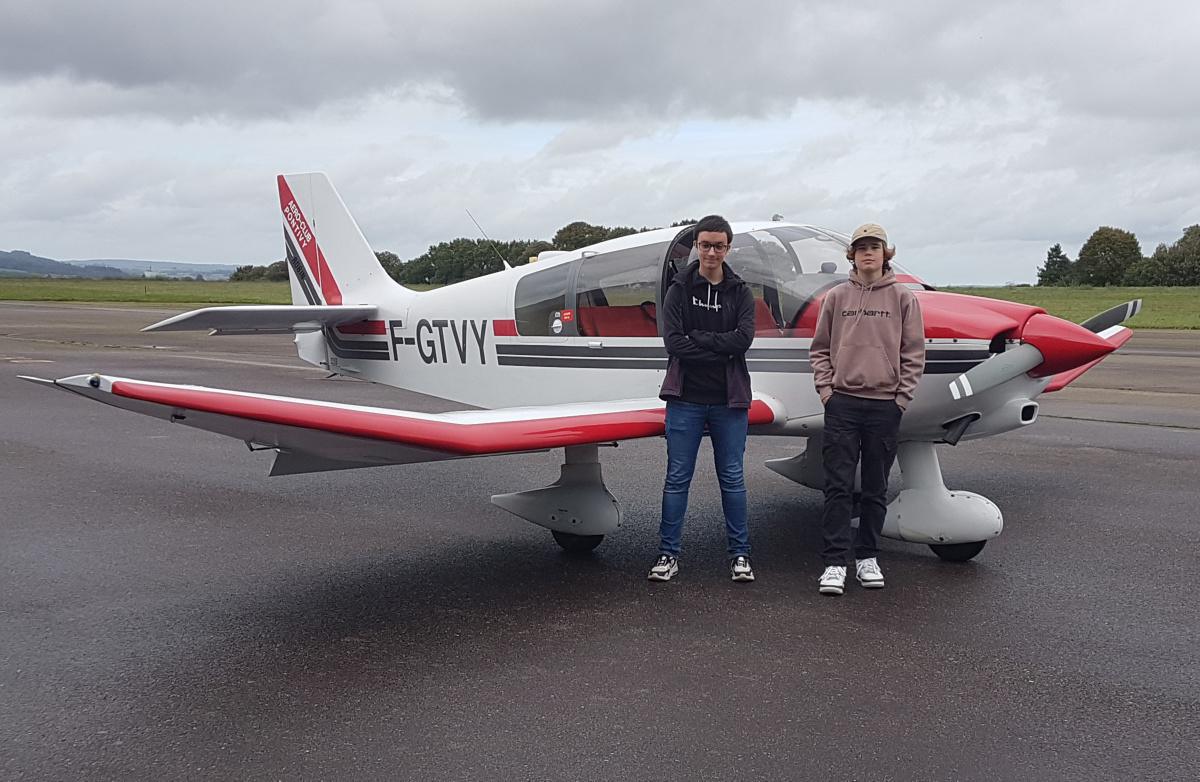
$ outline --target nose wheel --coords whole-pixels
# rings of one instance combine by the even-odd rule
[[[605,535],[583,535],[563,532],[552,530],[553,539],[568,553],[579,554],[591,552],[603,541]]]
[[[930,549],[943,561],[956,562],[965,562],[971,559],[981,552],[987,543],[986,541],[980,541],[959,543],[955,544],[929,544]]]

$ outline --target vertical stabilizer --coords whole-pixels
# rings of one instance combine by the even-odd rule
[[[382,297],[393,298],[397,291],[407,291],[392,280],[379,263],[352,217],[326,175],[322,173],[281,174],[277,177],[293,304],[379,304]]]

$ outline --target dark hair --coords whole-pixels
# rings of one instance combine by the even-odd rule
[[[725,232],[728,241],[732,243],[733,239],[733,233],[730,224],[726,219],[719,215],[708,215],[699,220],[696,224],[694,230],[694,234],[698,241],[699,232]]]

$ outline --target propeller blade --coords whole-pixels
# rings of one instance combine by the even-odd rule
[[[1043,354],[1031,344],[1021,344],[1002,353],[997,354],[974,367],[951,382],[949,386],[953,398],[957,400],[979,394],[1029,371],[1043,363]]]
[[[952,395],[955,400],[980,394],[1026,372],[1037,378],[1050,376],[1096,361],[1114,350],[1117,346],[1084,326],[1043,313],[1035,313],[1025,323],[1020,332],[1021,344],[1002,353],[997,354],[956,378],[949,386]],[[1137,309],[1138,302],[1134,301],[1120,307],[1121,312],[1113,316],[1122,320]],[[1109,315],[1105,313],[1091,320],[1096,321]]]
[[[1117,305],[1110,309],[1093,316],[1079,325],[1094,333],[1099,333],[1132,318],[1138,314],[1142,306],[1142,299],[1137,299]]]

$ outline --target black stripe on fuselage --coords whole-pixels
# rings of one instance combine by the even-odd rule
[[[595,347],[586,345],[557,343],[553,344],[496,344],[497,356],[537,356],[549,358],[666,359],[666,352],[664,346],[630,346],[614,345]],[[747,360],[796,360],[807,361],[809,357],[809,348],[783,348],[751,347],[747,354]],[[926,360],[932,362],[979,362],[988,358],[991,354],[985,350],[927,349]]]
[[[333,354],[340,358],[371,360],[388,360],[392,356],[387,341],[365,340],[359,340],[349,341],[340,339],[335,333],[333,328],[326,326],[323,331],[328,347]]]
[[[665,370],[667,366],[666,359],[609,359],[597,357],[589,358],[581,357],[549,358],[534,356],[498,356],[498,363],[503,366],[546,367],[584,369],[610,369]],[[747,360],[749,371],[756,372],[812,373],[811,366],[808,361],[791,361]]]
[[[601,355],[625,358],[666,358],[665,348],[660,344],[653,346],[612,346],[592,348],[586,345],[558,344],[496,344],[497,356],[586,357]]]
[[[584,345],[527,345],[497,344],[496,349],[498,356],[537,356],[551,358],[590,358],[635,359],[657,359],[665,362],[667,355],[663,346],[614,346],[592,347]],[[747,360],[766,359],[799,360],[808,361],[809,349],[801,348],[779,349],[769,348],[751,348],[747,354]]]
[[[667,362],[663,359],[604,357],[598,355],[561,357],[498,355],[498,365],[505,366],[602,369],[666,370]],[[747,365],[751,372],[812,374],[812,369],[809,360],[776,360],[748,358]],[[982,362],[968,361],[934,361],[925,363],[925,373],[930,375],[961,374]]]

